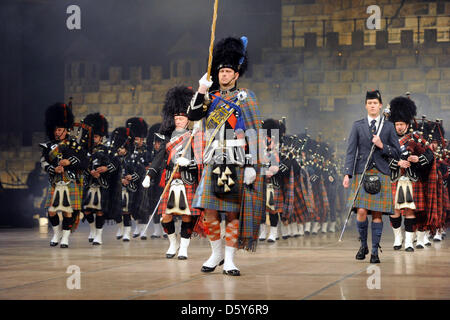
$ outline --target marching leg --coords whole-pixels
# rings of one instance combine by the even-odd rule
[[[398,217],[390,217],[390,221],[393,229],[394,235],[394,242],[393,246],[394,250],[398,250],[401,249],[403,240],[402,235],[401,225],[402,217],[400,216]],[[405,218],[405,222],[406,224],[406,220]]]
[[[188,249],[192,232],[192,221],[187,222],[183,221],[182,220],[180,236],[180,247],[178,253],[178,259],[181,260],[186,260],[188,257],[187,249]]]
[[[211,255],[207,261],[202,265],[201,272],[213,272],[218,265],[222,265],[224,263],[224,259],[223,242],[220,235],[220,224],[218,220],[213,220],[215,221],[207,222],[205,220],[205,226],[209,232],[208,236],[210,243],[212,251]]]
[[[93,241],[93,245],[101,245],[102,243],[102,236],[103,228],[105,220],[105,218],[102,213],[102,215],[97,214],[96,216],[96,220],[95,224],[96,228],[96,235],[94,240]]]
[[[130,214],[124,214],[123,217],[123,223],[124,227],[123,236],[123,240],[124,242],[128,242],[130,241],[131,225],[131,218]]]
[[[166,223],[162,222],[162,225],[165,231],[168,235],[169,243],[169,247],[166,253],[166,258],[170,259],[174,257],[175,256],[179,246],[177,242],[177,237],[175,231],[175,223],[173,219],[171,221]]]
[[[60,248],[68,248],[69,246],[69,237],[71,232],[72,222],[73,221],[72,217],[65,217],[64,215],[63,220],[63,228]]]
[[[224,274],[232,276],[240,276],[240,270],[235,266],[234,261],[234,256],[237,249],[237,242],[238,234],[239,220],[235,219],[227,224],[226,233],[226,239],[225,252],[223,272]]]
[[[88,213],[90,214],[86,214],[86,220],[88,221],[90,229],[90,232],[88,237],[88,241],[92,243],[95,237],[96,233],[95,221],[93,213]]]
[[[60,222],[58,214],[53,215],[55,216],[50,216],[49,214],[49,220],[52,226],[54,234],[50,242],[50,246],[57,246],[60,241],[62,234],[62,225]]]

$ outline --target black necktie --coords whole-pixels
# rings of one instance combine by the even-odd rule
[[[375,123],[376,125],[376,120],[372,120],[371,122],[370,129],[373,135],[374,134],[375,136],[376,132],[376,127]]]

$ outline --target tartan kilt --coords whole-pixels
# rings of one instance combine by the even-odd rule
[[[420,182],[422,181],[418,181],[416,182],[412,182],[413,188],[413,197],[414,203],[416,207],[415,211],[422,211],[426,210],[426,201],[425,188],[424,183]],[[398,181],[396,181],[391,183],[392,196],[393,202],[395,199],[395,197],[397,189]],[[404,215],[404,210],[400,210],[402,211],[402,215]],[[394,207],[395,209],[395,204]]]
[[[226,212],[240,212],[241,206],[242,196],[243,176],[244,168],[236,166],[236,174],[237,178],[236,185],[236,192],[232,194],[227,194],[218,196],[214,193],[212,177],[213,164],[206,164],[203,170],[201,179],[194,196],[192,204],[193,208],[202,209],[208,209]]]
[[[390,177],[379,172],[376,168],[372,168],[366,172],[366,174],[379,176],[381,184],[381,189],[379,193],[373,195],[366,192],[363,186],[361,185],[359,192],[354,204],[353,208],[363,208],[372,211],[380,212],[391,215],[394,211],[392,192],[390,182]],[[352,201],[357,188],[357,186],[362,174],[355,174],[352,180],[351,191],[349,195],[348,202],[348,206],[352,206]]]
[[[311,187],[311,183],[308,183],[309,190],[308,191],[304,182],[304,178],[302,175],[300,179],[304,202],[306,207],[306,211],[304,212],[305,218],[307,222],[311,220],[314,215],[314,205],[312,192]]]
[[[297,219],[295,220],[299,223],[303,223],[308,215],[308,209],[303,195],[301,182],[297,178],[294,183],[294,209],[295,215]]]
[[[284,200],[283,192],[282,191],[281,187],[279,188],[275,188],[274,186],[274,204],[275,210],[271,210],[270,208],[266,206],[266,208],[267,212],[272,213],[279,213],[283,212]]]
[[[444,186],[443,196],[444,206],[444,210],[449,211],[450,211],[450,204],[449,189],[448,185],[446,186]]]
[[[184,184],[186,192],[186,195],[188,203],[191,213],[192,216],[198,216],[201,214],[201,210],[193,208],[192,204],[194,199],[195,191],[197,185],[195,184],[190,185],[186,184]],[[158,208],[158,214],[161,215],[166,211],[169,194],[170,187],[169,186],[164,196],[161,200],[161,202]],[[173,176],[173,179],[181,179],[181,175],[180,172],[176,172]]]
[[[72,209],[75,210],[81,210],[81,202],[82,204],[81,192],[82,188],[80,188],[79,184],[73,181],[72,181],[68,184],[69,194],[69,200],[71,204]],[[49,187],[45,204],[45,209],[47,209],[52,206],[51,205],[51,201],[55,190],[55,186],[53,184],[49,186]]]
[[[294,179],[293,170],[291,169],[289,176],[290,177],[284,177],[284,185],[285,191],[284,195],[283,210],[282,214],[280,215],[283,221],[290,221],[292,220],[291,215],[293,215],[294,209]]]

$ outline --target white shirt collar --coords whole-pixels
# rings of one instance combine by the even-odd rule
[[[377,118],[373,118],[368,115],[367,117],[369,125],[369,126],[371,125],[371,121],[373,120],[377,120],[376,121],[375,125],[378,127],[378,125],[380,122],[380,116],[381,118],[380,114]]]

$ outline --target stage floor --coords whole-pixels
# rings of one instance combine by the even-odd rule
[[[235,261],[241,272],[241,277],[224,276],[220,266],[211,274],[200,273],[201,264],[209,257],[210,249],[207,239],[193,239],[189,247],[189,260],[165,259],[168,242],[165,238],[145,240],[133,239],[127,243],[115,239],[116,226],[105,225],[103,246],[92,246],[87,240],[89,226],[83,223],[70,239],[70,248],[50,247],[49,242],[52,231],[47,234],[40,233],[38,229],[0,229],[0,299],[145,299],[186,299],[221,300],[225,299],[262,300],[268,299],[283,300],[317,300],[324,299],[340,300],[353,299],[373,300],[388,299],[450,299],[450,252],[448,240],[433,242],[432,246],[412,253],[392,250],[393,234],[389,224],[385,223],[381,245],[383,251],[380,255],[381,264],[373,265],[369,263],[370,254],[365,261],[355,261],[355,255],[359,247],[355,231],[346,232],[343,242],[337,242],[339,234],[325,234],[281,240],[274,244],[262,242],[255,253],[238,251]],[[69,271],[80,270],[79,274]]]

